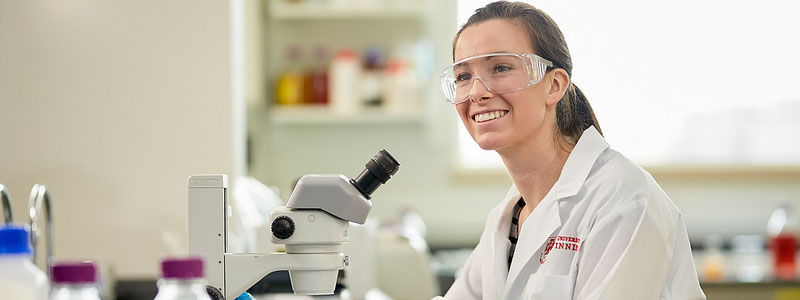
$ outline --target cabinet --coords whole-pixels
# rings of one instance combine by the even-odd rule
[[[268,0],[248,0],[246,34],[247,38],[245,91],[248,101],[249,173],[263,182],[278,187],[286,199],[299,176],[310,173],[339,173],[354,177],[363,167],[365,160],[383,147],[401,161],[406,175],[393,179],[393,185],[384,187],[384,196],[404,197],[404,193],[415,190],[421,177],[412,174],[438,174],[449,157],[448,147],[454,144],[454,127],[457,117],[439,91],[438,71],[451,62],[451,42],[457,28],[455,0],[313,0],[300,1]],[[384,56],[408,59],[413,64],[419,91],[412,97],[417,103],[417,110],[401,113],[392,113],[381,107],[367,107],[353,114],[335,114],[327,107],[318,105],[280,106],[275,104],[275,84],[281,73],[292,66],[301,69],[318,67],[310,56],[316,47],[327,48],[329,58],[333,51],[347,47],[362,53],[369,46],[383,50]],[[286,58],[286,49],[291,46],[300,48],[303,59],[291,64]],[[379,218],[382,210],[388,213],[392,208],[388,202],[372,213]]]
[[[438,67],[436,56],[439,49],[434,45],[435,35],[433,28],[437,23],[432,18],[432,8],[437,5],[434,1],[412,0],[313,0],[301,1],[267,0],[262,3],[264,10],[261,26],[263,77],[264,102],[268,113],[264,115],[270,123],[286,126],[299,124],[316,125],[389,123],[396,124],[423,124],[431,114],[423,113],[438,95],[438,86],[434,70]],[[379,65],[384,65],[390,61],[403,61],[413,75],[415,89],[402,99],[410,101],[410,107],[399,111],[387,109],[386,100],[382,105],[374,106],[359,105],[355,112],[339,114],[330,109],[331,105],[276,105],[277,83],[282,74],[290,70],[305,72],[312,70],[327,70],[335,53],[343,49],[355,50],[361,60],[368,48],[377,49]],[[353,91],[353,101],[359,102],[360,91]],[[358,80],[357,85],[359,89],[366,81]],[[333,87],[329,86],[329,97]]]

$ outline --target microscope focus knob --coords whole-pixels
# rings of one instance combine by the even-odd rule
[[[286,216],[277,217],[272,223],[271,228],[272,234],[276,237],[280,239],[286,239],[292,236],[295,230],[295,226],[294,222],[290,217]]]

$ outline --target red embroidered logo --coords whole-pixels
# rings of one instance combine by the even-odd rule
[[[541,255],[540,258],[540,264],[543,264],[546,260],[547,256],[552,248],[553,248],[555,242],[555,238],[551,237],[546,245],[545,249]]]
[[[562,236],[550,237],[540,257],[540,264],[543,264],[546,260],[547,256],[552,249],[561,250],[568,250],[577,252],[579,248],[580,239],[575,237]]]

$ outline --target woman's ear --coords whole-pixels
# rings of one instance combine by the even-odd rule
[[[549,106],[555,105],[561,100],[563,96],[566,92],[569,85],[570,80],[569,76],[565,70],[560,68],[555,68],[549,72],[545,78],[547,80],[550,82],[550,88],[547,93],[547,98],[546,105]]]

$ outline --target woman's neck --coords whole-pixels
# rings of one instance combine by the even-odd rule
[[[530,139],[525,143],[511,149],[503,149],[498,151],[507,169],[512,180],[526,203],[525,209],[531,211],[535,208],[557,181],[569,155],[574,146],[559,135],[557,143],[553,134],[547,134],[537,139]]]

